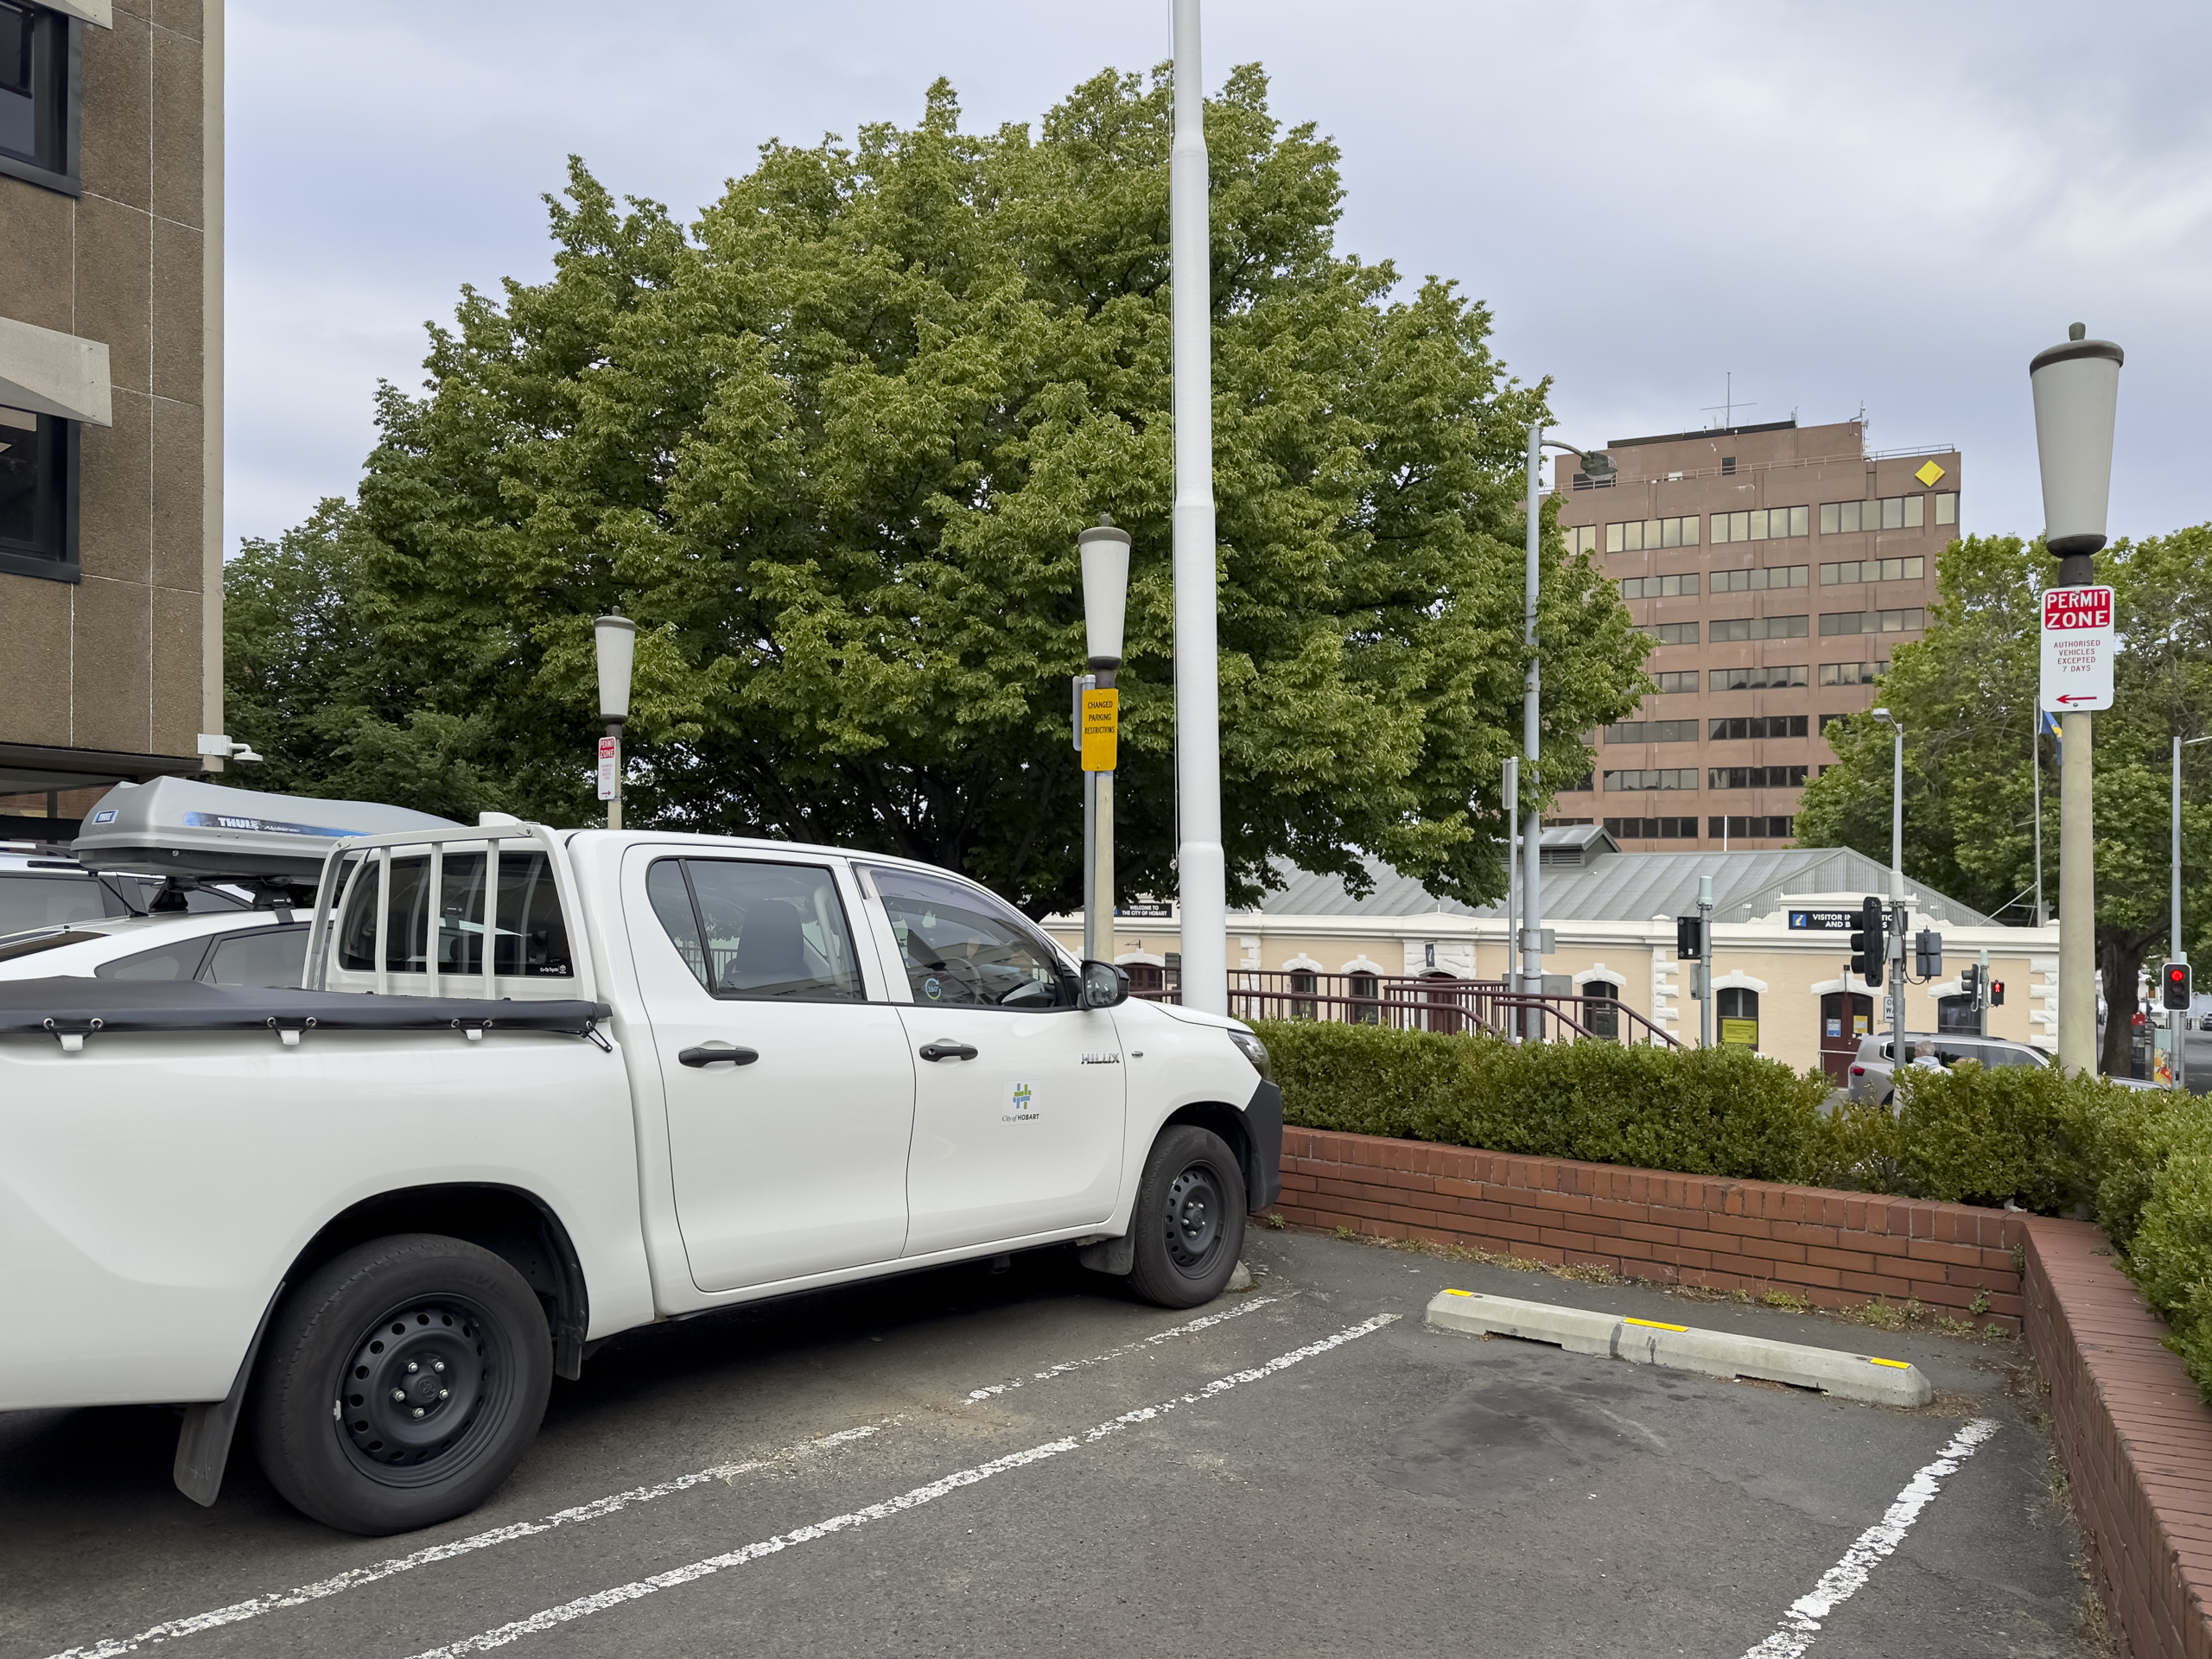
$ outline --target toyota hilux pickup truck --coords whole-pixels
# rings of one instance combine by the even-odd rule
[[[0,1347],[0,1410],[162,1402],[185,1408],[174,1475],[187,1497],[211,1504],[241,1426],[276,1490],[309,1517],[362,1535],[413,1529],[475,1508],[525,1454],[556,1376],[575,1378],[596,1347],[622,1330],[837,1284],[1057,1244],[1156,1305],[1194,1306],[1221,1293],[1240,1254],[1245,1214],[1276,1200],[1282,1107],[1257,1039],[1234,1020],[1138,1000],[1112,964],[1075,961],[1012,906],[938,868],[833,848],[645,831],[559,830],[509,821],[339,840],[323,861],[299,988],[76,976],[0,980],[0,1319],[19,1338]]]

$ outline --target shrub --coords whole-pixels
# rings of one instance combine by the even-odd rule
[[[1545,1156],[1740,1179],[1776,1180],[2060,1214],[2088,1205],[2122,1252],[2127,1270],[2169,1323],[2169,1343],[2212,1401],[2212,1098],[2133,1090],[2051,1068],[1961,1066],[1944,1073],[1909,1069],[1900,1075],[1897,1109],[1847,1103],[1824,1112],[1830,1084],[1739,1049],[1684,1050],[1596,1042],[1515,1046],[1503,1040],[1317,1021],[1270,1021],[1261,1024],[1291,1124]]]

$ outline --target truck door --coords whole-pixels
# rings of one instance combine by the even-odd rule
[[[1104,1221],[1116,1206],[1122,1159],[1126,1065],[1111,1013],[1077,1007],[1077,988],[1048,940],[1014,909],[966,882],[902,868],[873,865],[867,869],[899,950],[912,1001],[901,1012],[916,1076],[915,1128],[908,1176],[908,1256]]]
[[[906,1163],[912,1122],[914,1065],[897,1007],[868,997],[839,872],[825,864],[755,857],[722,857],[641,847],[625,860],[625,893],[637,965],[664,1082],[676,1205],[693,1280],[705,1292],[728,1290],[898,1258],[905,1241]]]

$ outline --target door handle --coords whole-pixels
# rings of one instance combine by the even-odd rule
[[[972,1046],[948,1039],[939,1039],[922,1046],[918,1052],[921,1058],[930,1062],[949,1059],[969,1060],[977,1058],[978,1050]]]
[[[689,1047],[681,1051],[677,1058],[683,1066],[697,1068],[721,1063],[728,1063],[741,1066],[751,1065],[760,1058],[757,1050],[748,1047],[724,1046]]]

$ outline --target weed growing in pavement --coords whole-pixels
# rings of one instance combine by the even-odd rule
[[[1288,1224],[1285,1217],[1280,1212],[1270,1212],[1265,1217],[1267,1224],[1272,1230],[1286,1230]]]
[[[1808,1312],[1812,1305],[1806,1297],[1779,1289],[1769,1289],[1758,1299],[1763,1306],[1799,1313]]]
[[[1989,1308],[1990,1301],[1988,1292],[1986,1288],[1977,1291],[1969,1306],[1969,1313],[1977,1316],[1986,1313]]]

